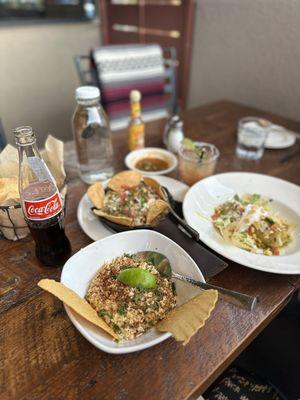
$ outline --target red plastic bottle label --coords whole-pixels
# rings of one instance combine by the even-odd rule
[[[26,218],[32,220],[45,220],[50,218],[56,215],[61,212],[62,208],[62,203],[60,195],[58,191],[49,197],[42,200],[32,201],[24,200],[23,204],[24,204],[23,210]]]

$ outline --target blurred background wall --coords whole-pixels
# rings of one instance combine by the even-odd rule
[[[35,129],[42,141],[49,132],[62,139],[71,139],[70,119],[75,106],[74,91],[79,83],[73,61],[74,54],[84,54],[89,51],[90,47],[97,47],[100,43],[100,37],[99,22],[95,22],[55,23],[44,23],[0,26],[0,112],[7,138],[12,141],[11,129],[20,125],[32,125]]]
[[[261,108],[300,120],[300,0],[198,0],[196,9],[188,106],[191,107],[225,98]],[[71,139],[70,118],[75,105],[74,90],[78,83],[73,61],[73,55],[87,53],[91,47],[100,45],[99,22],[85,23],[50,23],[31,25],[0,25],[0,114],[7,134],[11,137],[11,129],[21,124],[31,124],[41,136],[50,132],[63,139]]]
[[[300,0],[197,0],[194,41],[192,54],[193,58],[191,72],[189,98],[189,106],[194,106],[222,98],[229,99],[296,119],[300,118]]]

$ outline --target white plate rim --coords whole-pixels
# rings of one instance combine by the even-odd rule
[[[297,270],[289,269],[291,270],[285,270],[281,269],[277,271],[273,269],[269,269],[263,266],[260,266],[251,262],[249,262],[242,257],[240,258],[233,257],[231,253],[225,249],[225,251],[219,248],[215,248],[210,238],[206,239],[206,236],[201,235],[194,223],[194,219],[191,218],[191,214],[187,211],[191,208],[190,199],[194,191],[200,186],[204,184],[209,180],[227,176],[240,175],[242,181],[242,176],[250,175],[263,178],[270,180],[274,182],[276,181],[281,184],[289,185],[299,192],[299,199],[300,197],[300,187],[293,183],[280,178],[258,173],[246,172],[238,172],[232,171],[213,175],[202,180],[193,185],[188,191],[184,199],[183,206],[183,211],[184,217],[188,224],[190,225],[198,231],[200,235],[200,240],[213,250],[219,254],[223,256],[232,261],[249,268],[254,269],[265,272],[281,274],[294,275],[300,274],[300,258],[299,261],[299,266]],[[245,252],[250,259],[252,256],[260,256],[242,249],[235,247],[235,246],[228,244],[236,249],[238,249],[242,252],[241,256]],[[271,256],[261,256],[259,257],[269,257]],[[288,259],[288,256],[285,256],[285,259]],[[273,263],[274,266],[277,263]]]

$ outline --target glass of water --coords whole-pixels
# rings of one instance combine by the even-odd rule
[[[240,120],[238,126],[236,153],[238,157],[243,158],[257,160],[261,158],[263,154],[264,150],[264,144],[267,137],[268,131],[269,121],[260,118],[252,117],[245,117]]]

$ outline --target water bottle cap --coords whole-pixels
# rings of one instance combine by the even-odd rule
[[[100,98],[100,91],[98,87],[92,86],[80,86],[82,87],[78,87],[75,92],[76,100],[91,100],[95,99]]]

